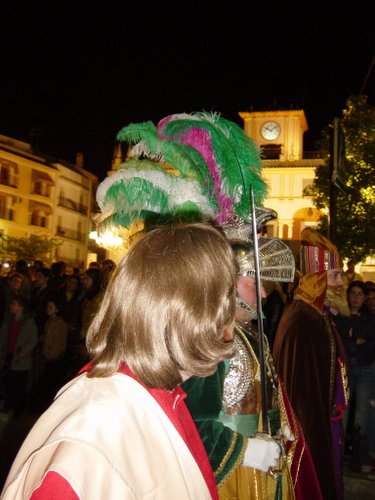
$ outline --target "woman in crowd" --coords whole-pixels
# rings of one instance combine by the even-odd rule
[[[21,414],[25,406],[29,380],[30,371],[32,367],[34,350],[37,344],[38,338],[36,325],[32,317],[29,316],[29,301],[25,298],[21,296],[17,296],[10,302],[10,317],[3,322],[0,332],[0,363],[2,364],[5,393],[5,406],[2,412],[12,414],[16,417]]]

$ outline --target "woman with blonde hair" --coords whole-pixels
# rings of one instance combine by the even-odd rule
[[[200,499],[217,498],[215,479],[200,437],[184,402],[185,394],[179,385],[192,375],[205,376],[212,374],[220,361],[231,355],[235,306],[237,264],[228,242],[216,229],[201,223],[154,229],[135,244],[115,270],[100,308],[88,331],[87,345],[93,361],[82,370],[81,374],[62,389],[52,405],[34,426],[16,458],[4,487],[3,498],[55,498],[74,499],[125,498]]]

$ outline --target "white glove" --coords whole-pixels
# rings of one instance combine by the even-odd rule
[[[269,439],[256,437],[252,438],[249,438],[243,461],[243,465],[257,469],[263,472],[268,472],[269,469],[277,466],[281,453],[281,448],[277,441],[271,438]]]
[[[284,424],[281,428],[281,433],[283,437],[284,437],[286,441],[293,441],[295,440],[294,436],[291,431],[291,430],[288,425]]]

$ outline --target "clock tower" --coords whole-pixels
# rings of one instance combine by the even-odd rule
[[[315,152],[303,152],[303,135],[308,129],[306,118],[303,110],[272,110],[268,111],[240,112],[240,116],[244,122],[244,131],[259,145],[262,162],[262,172],[268,186],[268,195],[264,205],[278,212],[278,219],[267,224],[267,236],[277,236],[285,240],[295,240],[298,245],[301,232],[307,226],[317,226],[322,213],[314,207],[312,198],[306,194],[305,189],[313,183],[315,175],[315,169],[325,161]]]
[[[277,111],[239,112],[239,116],[244,120],[244,128],[246,133],[260,146],[263,158],[285,161],[294,161],[303,159],[303,135],[308,129],[306,118],[303,110],[281,110]]]

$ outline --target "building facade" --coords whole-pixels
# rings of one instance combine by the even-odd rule
[[[97,186],[97,177],[83,168],[83,157],[77,154],[77,164],[75,165],[34,152],[30,144],[0,135],[0,239],[4,240],[3,236],[26,237],[33,235],[41,235],[57,239],[60,244],[46,255],[43,260],[48,264],[62,260],[70,267],[86,268],[87,263],[88,247],[95,193]],[[12,257],[3,252],[7,249],[2,248],[2,260]]]
[[[311,197],[304,195],[304,189],[313,183],[316,168],[324,163],[324,159],[318,157],[317,152],[305,152],[303,146],[303,135],[308,129],[307,121],[303,110],[281,110],[275,111],[240,112],[240,116],[244,122],[244,130],[260,147],[262,159],[263,175],[269,187],[269,191],[264,205],[278,212],[278,219],[267,224],[267,236],[276,236],[287,241],[293,250],[298,260],[300,234],[306,226],[316,227],[323,212],[315,208]],[[356,266],[356,271],[360,273],[364,280],[375,280],[375,264],[373,259],[369,258]]]
[[[304,195],[304,189],[313,182],[315,175],[315,169],[325,161],[317,157],[317,153],[306,154],[303,149],[303,135],[308,129],[306,118],[303,110],[283,110],[275,111],[239,112],[240,117],[244,120],[244,130],[260,147],[262,159],[263,175],[269,187],[268,196],[264,205],[278,212],[278,219],[269,223],[267,227],[267,236],[276,236],[285,240],[299,240],[301,232],[306,226],[317,226],[322,213],[314,207],[312,198]]]

